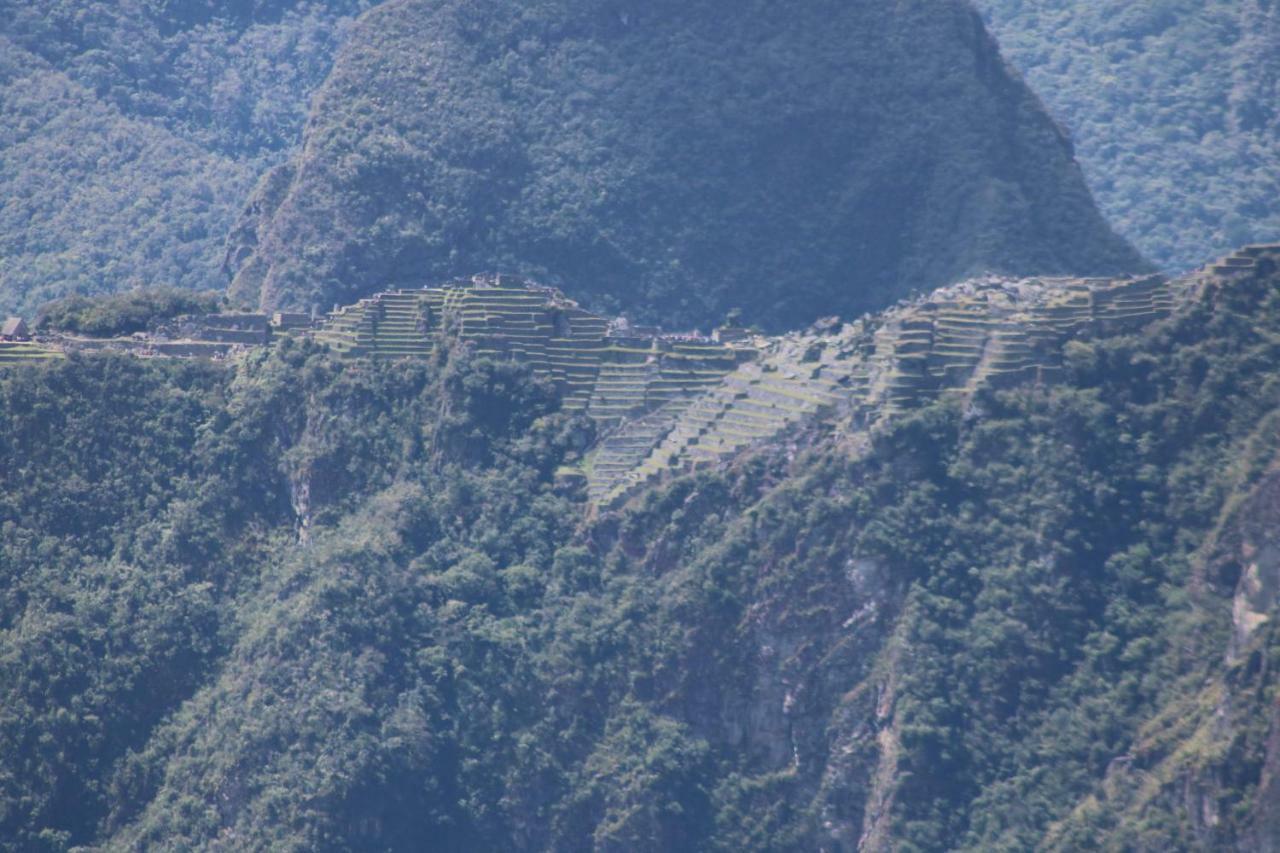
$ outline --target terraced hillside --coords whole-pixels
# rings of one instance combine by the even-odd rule
[[[0,367],[10,364],[40,362],[63,357],[63,353],[58,350],[48,348],[36,342],[22,341],[0,341]]]
[[[674,401],[605,435],[586,462],[588,489],[593,502],[609,504],[624,498],[635,487],[668,472],[721,461],[754,442],[779,439],[804,420],[826,412],[858,447],[869,430],[886,419],[945,396],[967,398],[980,388],[1053,381],[1062,373],[1064,344],[1082,334],[1112,335],[1136,330],[1171,313],[1206,286],[1280,262],[1280,245],[1250,246],[1189,276],[1171,281],[1161,276],[1114,279],[1041,278],[1016,280],[993,278],[966,282],[936,291],[928,297],[823,333],[792,334],[772,339],[757,339],[759,357],[737,367],[695,399]]]
[[[718,384],[726,374],[756,355],[751,345],[729,346],[690,336],[663,335],[639,336],[610,328],[609,320],[586,311],[555,289],[536,286],[514,277],[479,277],[441,287],[383,292],[332,312],[314,337],[346,356],[385,358],[428,356],[443,336],[449,335],[471,344],[478,352],[518,359],[531,365],[536,373],[553,380],[567,408],[583,410],[606,428],[620,424],[624,418],[695,396]]]
[[[594,503],[612,504],[665,472],[723,461],[749,445],[782,437],[806,420],[828,414],[857,447],[878,423],[939,398],[969,398],[980,388],[1053,381],[1062,373],[1064,344],[1077,335],[1121,335],[1167,316],[1211,281],[1228,279],[1280,261],[1280,245],[1248,246],[1188,277],[979,279],[960,283],[853,323],[770,338],[755,336],[730,345],[694,336],[636,335],[586,311],[557,291],[509,277],[481,277],[436,288],[385,292],[334,312],[315,336],[345,355],[388,358],[428,356],[445,333],[470,342],[478,351],[520,359],[555,382],[566,407],[582,411],[596,421],[602,437],[583,463],[589,497]]]
[[[1064,344],[1077,335],[1121,335],[1167,316],[1206,287],[1280,264],[1280,244],[1248,246],[1187,277],[977,279],[956,284],[858,321],[773,337],[746,335],[727,343],[693,335],[645,334],[587,311],[557,290],[506,276],[479,276],[439,287],[389,291],[334,310],[318,328],[271,326],[265,315],[210,314],[179,318],[151,335],[112,339],[63,338],[63,349],[126,349],[148,356],[225,357],[248,346],[267,345],[280,334],[309,334],[346,358],[426,358],[447,338],[466,342],[479,352],[522,361],[554,385],[566,409],[579,411],[596,421],[600,437],[577,471],[562,471],[565,482],[584,480],[592,503],[611,505],[664,473],[724,461],[751,444],[783,438],[803,422],[826,414],[856,448],[865,444],[868,432],[889,418],[941,398],[968,399],[980,388],[1055,381],[1063,371]],[[0,343],[0,364],[58,357],[62,352],[36,343]]]

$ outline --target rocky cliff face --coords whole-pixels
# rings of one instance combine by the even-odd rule
[[[373,291],[489,269],[530,274],[604,309],[624,308],[671,326],[714,322],[735,305],[751,320],[776,329],[832,313],[852,314],[987,269],[1013,273],[1117,273],[1143,267],[1138,255],[1112,233],[1092,205],[1068,141],[1026,87],[1008,71],[976,15],[964,2],[847,4],[815,0],[794,4],[699,2],[631,4],[598,0],[558,0],[532,7],[507,1],[392,0],[363,16],[320,95],[286,188],[279,173],[266,182],[228,250],[237,296],[269,307],[343,304]]]
[[[1133,744],[1110,764],[1100,787],[1048,836],[1052,849],[1069,849],[1100,826],[1111,827],[1132,849],[1161,850],[1177,844],[1193,844],[1203,849],[1280,850],[1280,712],[1273,694],[1280,635],[1274,622],[1280,598],[1280,544],[1275,533],[1280,519],[1280,478],[1274,461],[1263,456],[1252,461],[1265,466],[1255,482],[1225,512],[1215,533],[1199,548],[1193,585],[1194,607],[1183,627],[1182,657],[1201,661],[1199,666],[1190,667],[1143,726]],[[1274,429],[1274,416],[1259,426],[1263,430]]]

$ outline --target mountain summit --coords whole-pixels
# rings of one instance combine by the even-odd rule
[[[508,0],[393,0],[362,16],[316,101],[299,155],[264,178],[228,247],[235,296],[264,307],[326,307],[390,287],[413,286],[480,268],[534,275],[595,306],[673,325],[707,325],[737,306],[747,321],[777,329],[833,313],[854,314],[980,271],[1091,274],[1143,270],[1143,259],[1111,231],[1094,206],[1066,138],[1025,85],[1007,67],[968,2],[792,2],[553,0],[532,5]]]

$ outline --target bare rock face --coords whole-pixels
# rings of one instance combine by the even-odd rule
[[[598,308],[619,309],[675,327],[715,322],[736,306],[746,321],[776,328],[882,307],[906,294],[987,270],[1024,274],[1126,272],[1145,267],[1139,255],[1113,233],[1095,208],[1065,136],[1003,62],[976,14],[961,0],[926,3],[730,3],[720,0],[634,4],[612,0],[557,0],[532,8],[506,0],[393,0],[363,16],[316,103],[300,153],[289,171],[270,175],[232,239],[227,258],[238,297],[271,308],[342,304],[374,291],[493,268],[535,276]]]
[[[1272,624],[1280,598],[1280,476],[1273,467],[1252,490],[1231,517],[1218,549],[1218,583],[1225,586],[1235,584],[1231,599],[1231,616],[1232,630],[1226,660],[1230,665],[1244,661],[1267,642],[1266,632],[1275,630]]]

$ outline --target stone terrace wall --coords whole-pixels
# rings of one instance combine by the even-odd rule
[[[942,398],[967,399],[981,388],[1053,382],[1062,374],[1064,345],[1075,336],[1129,333],[1167,316],[1207,288],[1275,269],[1280,262],[1280,245],[1248,246],[1188,277],[983,279],[960,283],[847,325],[832,320],[807,332],[766,339],[733,329],[719,341],[627,327],[586,311],[558,291],[508,277],[480,277],[439,287],[385,292],[333,311],[318,328],[276,329],[274,334],[306,334],[348,358],[426,358],[448,337],[463,341],[479,352],[522,361],[556,386],[566,409],[582,412],[597,422],[601,437],[578,471],[561,471],[564,483],[584,481],[592,502],[608,505],[625,499],[636,486],[675,471],[722,462],[750,445],[783,439],[806,421],[823,416],[860,445],[869,431],[898,415]],[[184,319],[163,334],[114,340],[65,339],[64,348],[132,350],[142,355],[217,358],[249,345],[267,344],[273,334],[264,315],[212,315]],[[60,357],[60,351],[36,343],[2,343],[0,365]]]
[[[1065,342],[1082,335],[1112,335],[1135,331],[1170,314],[1196,296],[1207,283],[1247,275],[1268,264],[1280,263],[1280,246],[1252,246],[1211,265],[1198,274],[1171,281],[1159,276],[1113,279],[1044,278],[1015,280],[992,278],[961,283],[845,326],[756,342],[761,351],[754,361],[740,365],[696,397],[672,402],[605,435],[587,460],[588,492],[594,502],[607,505],[621,501],[637,486],[669,472],[727,460],[747,445],[783,439],[803,421],[826,414],[859,445],[865,443],[865,433],[897,415],[943,398],[968,399],[980,388],[1056,381],[1062,373]]]
[[[1250,247],[1187,278],[1171,281],[1159,276],[1114,279],[1094,278],[980,279],[954,285],[854,323],[769,339],[736,335],[733,344],[699,338],[643,334],[585,311],[557,291],[505,277],[481,278],[440,287],[386,292],[333,312],[314,336],[349,357],[424,357],[448,334],[471,344],[477,351],[521,360],[555,383],[567,409],[582,411],[598,423],[602,437],[583,464],[590,499],[601,505],[621,501],[637,486],[670,472],[723,461],[752,444],[782,439],[807,420],[826,415],[855,437],[902,413],[942,398],[968,398],[980,388],[1055,381],[1061,375],[1064,344],[1074,336],[1124,334],[1167,316],[1209,280],[1242,275],[1280,256],[1280,247]]]
[[[584,411],[607,430],[627,418],[705,391],[740,363],[754,357],[755,350],[747,346],[725,346],[708,340],[658,336],[619,336],[611,333],[606,319],[586,311],[554,289],[539,287],[511,277],[482,277],[441,287],[385,292],[332,312],[314,337],[346,356],[385,358],[426,357],[446,335],[455,336],[484,354],[521,360],[556,385],[567,409]]]
[[[38,342],[32,341],[0,341],[0,367],[15,364],[23,364],[36,363],[64,357],[60,350],[47,347]]]

